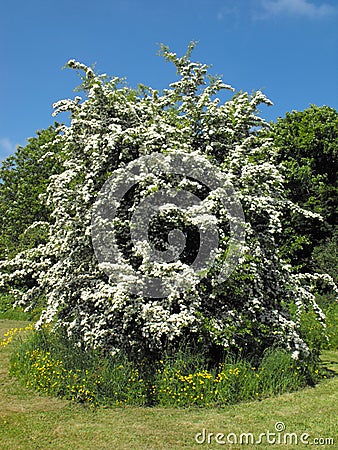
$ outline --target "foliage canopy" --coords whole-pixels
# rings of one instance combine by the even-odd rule
[[[62,172],[50,176],[45,206],[52,211],[47,242],[21,252],[12,259],[3,262],[2,285],[13,286],[20,303],[29,307],[37,296],[46,295],[47,305],[38,324],[53,321],[82,347],[101,347],[110,352],[123,352],[136,358],[142,356],[157,357],[165,351],[173,351],[183,344],[202,350],[215,360],[220,353],[228,351],[256,354],[273,345],[282,346],[291,351],[294,358],[306,356],[310,349],[299,334],[299,315],[304,308],[313,308],[322,323],[324,318],[315,301],[313,291],[316,277],[308,274],[298,274],[283,260],[278,242],[283,232],[282,218],[291,211],[314,218],[317,214],[302,209],[287,199],[273,141],[261,131],[267,124],[257,114],[257,107],[262,103],[271,104],[260,90],[250,95],[240,92],[222,104],[216,94],[223,89],[232,89],[218,78],[208,76],[208,66],[189,60],[193,43],[185,56],[179,57],[166,47],[162,47],[162,55],[176,66],[179,78],[161,93],[145,86],[135,90],[124,85],[120,79],[97,75],[88,67],[73,60],[68,62],[69,67],[84,73],[84,100],[78,96],[73,100],[62,100],[55,105],[55,114],[64,111],[72,113],[70,126],[61,126],[53,144],[62,146],[64,159]],[[242,255],[229,278],[221,284],[217,283],[218,272],[225,262],[231,233],[229,229],[230,213],[221,206],[220,194],[226,187],[211,191],[192,171],[190,175],[148,170],[142,158],[159,154],[168,157],[180,155],[196,160],[196,166],[204,161],[205,169],[211,164],[223,173],[227,184],[233,187],[244,211],[246,240],[237,244]],[[99,194],[106,180],[114,190],[119,180],[134,161],[142,162],[135,176],[137,180],[121,200],[113,221],[119,257],[105,265],[98,262],[93,246],[93,209],[102,199]],[[148,238],[136,243],[132,238],[132,216],[145,198],[150,204],[155,193],[167,190],[168,186],[200,198],[200,202],[182,212],[174,201],[163,204],[151,225]],[[190,264],[196,257],[195,244],[203,230],[215,226],[220,238],[214,264],[200,276]],[[168,249],[170,232],[178,229],[185,237],[188,249],[172,261],[152,261],[149,257],[149,247],[155,247],[159,253]],[[169,293],[164,297],[145,296],[133,291],[145,275],[155,278],[180,280],[185,290],[177,289],[177,283],[168,284]],[[289,305],[295,301],[297,314],[291,318]]]
[[[15,255],[26,248],[33,247],[43,242],[46,232],[45,222],[49,222],[51,210],[40,200],[40,195],[45,193],[51,175],[59,173],[62,167],[60,161],[61,152],[60,145],[55,144],[54,140],[58,133],[57,128],[59,124],[55,123],[55,125],[37,132],[37,136],[28,139],[28,144],[24,147],[19,146],[16,152],[3,161],[0,168],[0,246],[0,252],[1,258]],[[29,227],[35,223],[35,227]]]
[[[313,259],[312,254],[316,246],[320,245],[322,249],[324,245],[330,246],[331,239],[338,225],[338,112],[333,108],[326,106],[320,107],[314,105],[303,111],[295,111],[286,114],[285,118],[279,118],[276,123],[271,126],[270,134],[279,150],[278,161],[283,164],[285,172],[285,182],[286,194],[291,200],[307,210],[319,213],[322,217],[322,221],[317,218],[305,218],[298,214],[291,215],[285,219],[284,228],[283,243],[287,253],[293,263],[302,266],[304,270],[316,270],[323,265],[316,260],[317,249]],[[326,268],[332,273],[330,266]]]

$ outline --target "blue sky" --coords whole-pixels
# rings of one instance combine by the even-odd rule
[[[0,160],[14,151],[17,144],[25,145],[27,138],[53,123],[52,104],[59,99],[75,97],[73,89],[80,83],[74,71],[61,69],[69,59],[74,58],[88,65],[95,63],[99,72],[127,78],[128,84],[136,87],[139,82],[161,90],[176,78],[174,69],[157,55],[158,44],[162,42],[179,54],[184,53],[190,40],[199,40],[198,45],[193,54],[193,59],[213,65],[211,72],[223,75],[224,81],[239,90],[250,91],[260,89],[274,102],[274,107],[262,108],[261,115],[268,120],[273,120],[291,110],[303,110],[311,104],[328,105],[338,109],[338,0],[142,0],[60,0],[53,2],[42,0],[10,0],[0,4]]]

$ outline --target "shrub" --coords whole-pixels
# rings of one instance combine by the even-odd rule
[[[313,291],[318,277],[298,273],[281,258],[278,237],[283,234],[281,217],[290,210],[316,218],[316,214],[301,209],[287,200],[273,142],[260,132],[267,125],[257,114],[258,105],[271,103],[259,90],[251,95],[239,92],[223,104],[216,96],[223,89],[232,89],[219,79],[209,75],[207,66],[190,60],[193,43],[185,56],[179,57],[164,46],[161,54],[176,67],[179,78],[161,93],[150,88],[130,89],[118,79],[94,74],[92,69],[71,59],[67,66],[84,73],[83,92],[86,97],[57,102],[55,113],[66,111],[71,113],[70,125],[61,127],[55,141],[62,149],[63,170],[51,177],[47,190],[46,206],[52,211],[47,243],[29,249],[2,263],[1,285],[11,287],[20,305],[31,306],[39,297],[46,298],[47,305],[37,325],[52,322],[78,345],[89,350],[99,348],[108,353],[120,352],[136,361],[145,358],[155,362],[166,351],[174,353],[186,342],[216,362],[219,354],[259,355],[270,346],[281,346],[292,353],[293,358],[306,358],[309,352],[308,344],[300,335],[299,315],[304,308],[313,309],[322,325],[324,317],[316,304]],[[294,321],[290,316],[288,305],[294,301],[298,312]]]

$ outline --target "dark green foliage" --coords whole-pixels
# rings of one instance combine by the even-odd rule
[[[285,166],[286,188],[289,199],[308,210],[321,214],[324,220],[308,219],[292,214],[284,220],[285,229],[282,239],[285,254],[295,263],[308,270],[319,268],[326,270],[322,263],[318,267],[316,258],[312,259],[311,254],[317,245],[328,245],[334,230],[338,224],[338,182],[337,178],[338,164],[338,112],[333,108],[326,106],[313,106],[301,112],[294,111],[286,114],[285,118],[279,118],[276,123],[272,124],[271,136],[279,149],[278,160]]]
[[[333,233],[331,238],[328,238],[319,245],[314,248],[312,255],[312,260],[314,266],[318,272],[328,273],[334,280],[337,285],[338,283],[338,226],[336,226]]]
[[[58,123],[44,130],[37,132],[37,137],[29,138],[26,147],[18,147],[15,153],[4,160],[0,168],[0,259],[13,256],[22,250],[33,247],[43,242],[48,230],[47,226],[42,226],[25,231],[26,229],[36,221],[41,222],[49,222],[51,211],[44,205],[39,196],[45,192],[50,176],[60,172],[61,149],[53,142],[55,137],[58,133],[57,129]]]

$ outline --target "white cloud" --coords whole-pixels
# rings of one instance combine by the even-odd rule
[[[233,16],[238,16],[240,13],[240,8],[238,4],[238,0],[223,0],[221,4],[221,6],[217,13],[217,19],[220,20],[228,19],[229,17],[230,16],[235,17]]]
[[[16,151],[17,144],[14,144],[10,139],[6,138],[0,138],[0,161]]]
[[[267,19],[274,16],[285,15],[303,17],[318,19],[329,16],[336,12],[336,8],[328,3],[316,4],[308,0],[262,0],[261,2],[262,10],[260,14],[256,14],[254,18]]]

